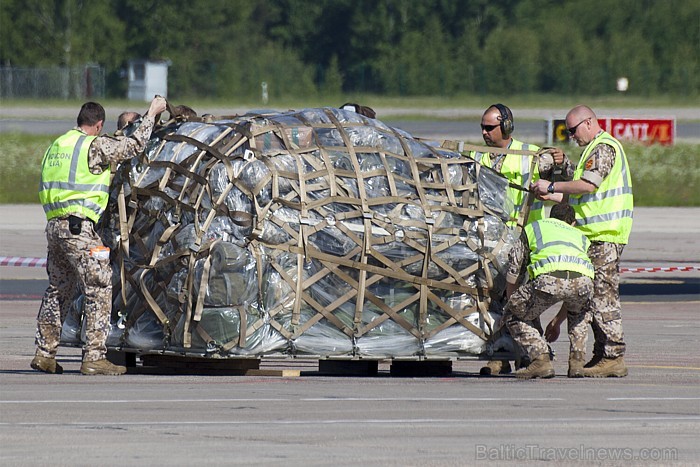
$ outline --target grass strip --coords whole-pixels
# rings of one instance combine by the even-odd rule
[[[635,206],[677,206],[681,207],[700,206],[700,145],[690,144],[677,144],[673,146],[645,145],[626,143],[625,148],[632,173]],[[0,204],[19,203],[38,203],[38,187],[41,161],[44,153],[56,136],[10,133],[0,135]],[[574,160],[581,154],[581,148],[566,147],[565,151]]]

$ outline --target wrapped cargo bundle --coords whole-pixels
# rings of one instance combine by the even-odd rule
[[[116,177],[106,221],[105,242],[112,248],[115,282],[113,322],[109,345],[142,351],[167,350],[213,356],[285,354],[318,356],[405,357],[477,355],[487,350],[512,349],[508,336],[496,340],[507,255],[516,237],[505,224],[512,207],[505,178],[457,153],[351,111],[325,108],[283,112],[261,112],[207,121],[172,121],[154,133],[143,159],[122,168]]]

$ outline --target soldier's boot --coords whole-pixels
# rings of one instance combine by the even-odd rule
[[[598,378],[605,377],[624,377],[628,375],[628,370],[625,364],[622,356],[614,358],[608,358],[604,357],[593,367],[583,369],[583,375],[586,377],[594,377]]]
[[[591,368],[598,364],[603,358],[603,354],[599,354],[594,351],[593,355],[590,361],[587,362],[584,366],[584,368]]]
[[[569,364],[567,376],[570,378],[583,378],[584,376],[583,369],[584,371],[584,364],[585,360],[583,352],[571,352],[569,355]]]
[[[109,360],[105,359],[94,361],[84,361],[81,366],[80,370],[83,375],[121,375],[126,373],[126,367],[112,364]]]
[[[51,374],[63,374],[63,369],[57,362],[55,358],[36,355],[33,359],[30,364],[31,368],[39,371]]]
[[[521,357],[517,360],[516,360],[514,364],[515,370],[526,368],[530,365],[531,361],[527,355],[519,356]],[[550,358],[551,360],[551,355]]]
[[[480,375],[484,376],[488,376],[502,374],[508,374],[512,372],[511,367],[509,361],[505,360],[491,360],[485,366],[480,369]]]
[[[548,353],[544,353],[531,362],[528,367],[517,371],[515,375],[518,379],[551,378],[555,376],[555,372]]]

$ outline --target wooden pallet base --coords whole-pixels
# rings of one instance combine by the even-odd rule
[[[448,376],[452,374],[452,361],[447,360],[445,361],[437,360],[439,361],[393,361],[391,365],[390,372],[391,376],[408,377],[442,376]]]
[[[210,375],[296,377],[307,374],[334,376],[379,376],[379,364],[383,363],[384,372],[388,363],[390,376],[401,377],[438,377],[451,375],[453,364],[452,360],[381,360],[363,359],[359,360],[345,359],[293,359],[229,358],[214,358],[196,357],[172,354],[140,354],[141,365],[137,365],[137,354],[132,352],[109,350],[107,358],[114,363],[127,366],[128,372],[133,374]]]
[[[319,360],[319,366],[318,370],[320,374],[326,375],[343,376],[376,376],[378,373],[378,360]]]
[[[133,368],[133,373],[150,374],[178,374],[203,375],[263,376],[296,377],[301,376],[301,371],[294,369],[260,369],[260,359],[228,359],[222,359],[187,357],[167,355],[141,355],[142,366]]]

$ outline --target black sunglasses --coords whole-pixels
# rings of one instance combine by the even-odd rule
[[[576,125],[570,128],[567,128],[567,132],[568,131],[570,136],[574,136],[576,132],[578,127],[583,123],[590,119],[591,118],[587,118],[583,120]]]
[[[481,129],[487,131],[485,132],[490,132],[494,130],[496,128],[500,126],[500,124],[492,125],[487,125],[481,124]]]

